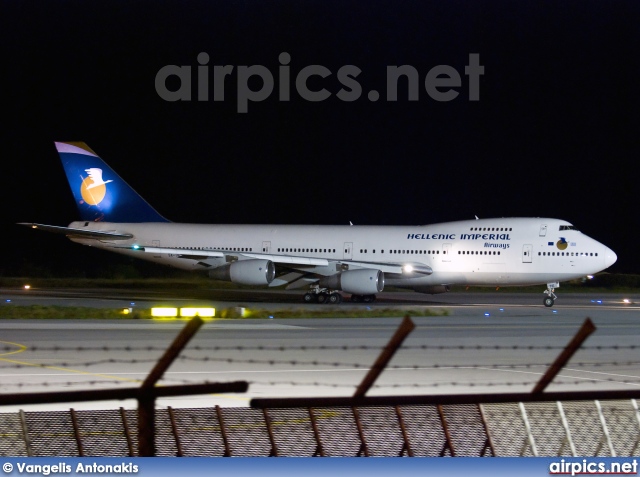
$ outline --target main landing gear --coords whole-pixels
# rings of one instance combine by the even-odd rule
[[[317,285],[304,295],[303,299],[305,303],[321,303],[338,304],[342,302],[343,298],[339,292],[325,288],[321,288]]]
[[[557,297],[554,293],[555,288],[559,288],[559,286],[560,286],[558,282],[553,282],[555,283],[548,283],[547,285],[547,289],[543,292],[547,295],[544,299],[543,302],[545,307],[552,307],[554,304]]]
[[[311,287],[311,290],[304,295],[303,299],[305,303],[319,303],[340,304],[343,300],[343,296],[337,291],[326,288],[321,288],[317,285]],[[376,294],[363,295],[351,294],[351,301],[355,303],[370,303],[374,302],[376,298]]]

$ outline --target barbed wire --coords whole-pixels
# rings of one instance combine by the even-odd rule
[[[229,357],[197,357],[187,356],[178,356],[174,362],[186,362],[243,364],[278,366],[283,365],[294,366],[310,366],[314,367],[323,366],[333,368],[345,367],[366,370],[373,366],[370,362],[364,363],[340,361],[307,360],[297,360],[259,359],[253,358],[241,359]],[[113,364],[135,365],[156,363],[157,359],[130,359],[112,358],[81,362],[56,362],[44,363],[14,362],[10,360],[4,361],[0,358],[0,370],[39,368],[70,368],[69,371],[73,372],[73,368],[86,368],[94,366]],[[394,370],[461,369],[478,369],[482,368],[501,369],[514,369],[544,367],[548,367],[553,363],[549,362],[512,364],[498,363],[476,363],[450,364],[445,363],[393,364],[386,365],[385,369]],[[599,362],[590,361],[586,362],[569,362],[571,367],[600,367],[609,366],[613,367],[640,366],[640,361],[611,361]],[[117,374],[116,370],[111,374]]]
[[[370,389],[411,389],[449,387],[462,387],[475,388],[492,387],[535,386],[539,381],[506,381],[477,383],[472,381],[447,381],[448,382],[375,384]],[[117,380],[91,380],[89,381],[47,382],[35,383],[4,383],[0,386],[0,390],[5,387],[20,388],[31,388],[40,387],[47,388],[72,387],[87,386],[91,387],[101,385],[114,384],[136,388],[135,383]],[[246,382],[251,386],[264,386],[279,387],[283,386],[300,387],[319,387],[355,389],[359,383],[336,383],[315,381],[311,382],[281,381],[259,381],[251,380]],[[600,384],[604,382],[625,385],[625,384],[640,385],[640,379],[634,380],[618,380],[611,378],[601,379],[586,378],[571,380],[554,380],[552,385],[571,385]],[[169,383],[186,385],[199,384],[209,384],[220,383],[225,381],[212,381],[208,380],[198,381],[179,379],[163,379],[161,383]],[[0,406],[1,404],[1,391],[0,393]]]
[[[251,346],[241,345],[239,346],[191,346],[186,350],[195,351],[215,352],[222,351],[277,351],[281,352],[292,351],[337,351],[366,350],[379,351],[392,349],[386,346],[354,345],[283,346]],[[441,351],[450,350],[487,350],[491,351],[500,350],[564,350],[567,346],[508,345],[403,345],[398,350],[407,351],[418,350],[422,351],[427,350]],[[67,347],[55,346],[51,347],[35,346],[29,346],[22,352],[89,352],[98,351],[109,352],[113,351],[138,352],[142,351],[153,352],[165,352],[167,348],[150,346],[137,347],[133,346],[99,346],[93,347],[89,346]],[[640,345],[611,345],[605,346],[598,345],[594,346],[582,346],[578,350],[595,351],[640,350]],[[5,346],[0,346],[0,352],[15,353],[17,346]]]
[[[88,386],[91,387],[101,385],[126,385],[135,387],[135,383],[119,380],[92,380],[88,381],[73,381],[59,382],[55,381],[31,382],[26,383],[22,382],[4,383],[0,384],[0,390],[6,387],[17,388],[32,388],[37,387],[52,388],[56,388],[56,391],[62,391],[61,387],[65,388],[70,387]],[[0,404],[1,402],[1,393],[0,395]]]

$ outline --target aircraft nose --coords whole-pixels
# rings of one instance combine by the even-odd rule
[[[615,252],[607,247],[605,249],[605,264],[607,268],[614,264],[617,260],[617,256]]]

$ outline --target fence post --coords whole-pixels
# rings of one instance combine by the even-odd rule
[[[126,415],[126,410],[122,407],[120,407],[120,413],[123,425],[124,432],[127,443],[129,453],[129,457],[135,457],[135,451]]]
[[[142,457],[148,457],[155,456],[155,396],[153,389],[155,385],[202,325],[204,321],[197,316],[189,321],[151,371],[145,380],[142,384],[141,389],[148,392],[142,393],[138,399],[138,454]]]
[[[78,425],[77,418],[74,408],[70,408],[70,415],[77,445],[78,453],[79,457],[84,457],[84,453],[83,448],[81,437]]]
[[[359,413],[356,407],[352,407],[352,410],[357,429],[360,441],[361,441],[361,445],[359,450],[357,456],[360,457],[364,454],[365,457],[369,457],[369,451],[366,442],[361,421],[360,423]]]
[[[448,448],[450,452],[452,457],[455,457],[455,451],[446,420],[444,413],[443,407],[441,405],[437,405],[437,409],[440,419],[444,434],[445,434],[445,442],[439,456],[443,457],[447,448]]]
[[[571,433],[567,419],[561,402],[557,400],[557,407],[560,414],[563,427],[565,431],[565,438],[558,452],[558,456],[561,456],[562,452],[564,448],[565,444],[569,444],[572,456],[575,457],[577,456],[577,452],[575,446],[573,442]]]
[[[573,338],[567,345],[554,362],[541,378],[532,391],[532,393],[541,393],[562,369],[587,338],[590,335],[597,329],[589,317],[586,320]]]
[[[605,442],[609,448],[611,457],[616,457],[616,453],[612,443],[604,415],[602,411],[601,405],[599,400],[595,400],[594,402],[597,409],[600,422],[602,427],[603,436],[600,440],[598,447],[596,451],[595,456],[597,456]]]
[[[21,425],[26,452],[28,457],[32,457],[33,456],[31,447],[31,443],[28,434],[28,430],[26,421],[26,417],[24,412],[21,408],[19,411],[19,418]]]
[[[231,450],[226,432],[226,430],[223,416],[219,405],[215,406],[217,416],[221,431],[221,435],[225,449],[223,457],[231,457]]]
[[[317,424],[313,410],[313,408],[309,407],[308,410],[313,431],[316,442],[316,450],[313,455],[314,457],[318,456],[324,457],[324,450],[321,441]]]
[[[483,457],[487,449],[489,449],[492,457],[496,456],[494,447],[489,430],[484,411],[482,404],[477,404],[478,409],[486,436],[486,439],[482,450],[481,451],[480,456]]]
[[[413,457],[414,455],[411,447],[409,438],[408,433],[405,426],[401,411],[399,406],[394,406],[403,438],[403,446],[399,454],[400,458],[406,450],[408,457]]]
[[[183,457],[183,453],[180,439],[173,408],[169,405],[167,409],[168,412],[172,429],[176,445],[177,453],[177,457]]]
[[[415,325],[407,314],[389,342],[382,351],[375,362],[354,393],[354,398],[362,398],[373,384],[384,369],[404,340],[413,329],[415,329]]]
[[[526,433],[527,435],[524,442],[520,452],[520,457],[524,456],[524,452],[529,445],[534,456],[534,457],[538,457],[538,452],[534,437],[531,428],[527,413],[523,403],[521,402],[518,403],[525,426]]]
[[[639,433],[635,443],[631,451],[630,452],[630,456],[633,456],[635,452],[640,444],[640,412],[636,399],[631,399],[631,404],[634,411],[634,414],[638,422],[638,425]]]
[[[278,457],[278,452],[273,432],[271,425],[271,421],[266,408],[263,408],[263,415],[264,417],[269,439],[270,440],[271,448],[269,457]]]

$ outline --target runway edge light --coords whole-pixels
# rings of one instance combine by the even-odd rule
[[[154,317],[176,317],[178,314],[178,310],[177,308],[167,307],[153,307],[155,308],[151,308],[151,316]]]
[[[180,309],[180,317],[193,317],[197,316],[202,317],[215,317],[215,308],[209,307],[196,308],[192,307],[186,307]]]

